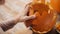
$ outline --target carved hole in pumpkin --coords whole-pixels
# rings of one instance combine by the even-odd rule
[[[48,12],[49,8],[49,6],[42,3],[35,3],[37,4],[33,4],[32,7],[34,11],[34,13],[39,12],[40,15],[43,16],[41,15],[45,12],[44,11]]]

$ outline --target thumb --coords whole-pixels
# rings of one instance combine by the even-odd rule
[[[26,28],[28,29],[32,28],[30,27]]]

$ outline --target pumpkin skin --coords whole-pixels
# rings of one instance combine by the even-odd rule
[[[50,0],[51,2],[50,3],[53,9],[57,11],[57,13],[59,13],[60,15],[60,0]]]
[[[53,10],[49,8],[49,6],[42,3],[37,3],[33,4],[30,4],[31,7],[29,9],[29,15],[31,15],[35,14],[36,16],[36,18],[31,20],[27,21],[29,23],[26,23],[27,26],[31,26],[33,31],[36,30],[34,31],[38,31],[42,33],[42,32],[45,33],[49,31],[54,27],[56,20],[56,16],[54,15],[54,11]],[[50,10],[50,13],[48,13],[48,10]],[[55,17],[54,18],[54,16],[55,16]]]

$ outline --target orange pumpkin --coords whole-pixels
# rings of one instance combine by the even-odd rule
[[[53,8],[58,12],[56,13],[60,13],[60,0],[50,0],[51,2],[50,3]]]
[[[49,31],[54,27],[56,20],[56,13],[55,15],[53,10],[48,7],[50,6],[40,3],[36,3],[34,4],[30,4],[29,12],[29,16],[30,15],[36,14],[36,18],[32,20],[26,21],[29,22],[25,24],[28,26],[31,26],[33,31],[36,32],[41,33],[45,33]]]
[[[41,3],[45,3],[45,0],[41,0]]]

